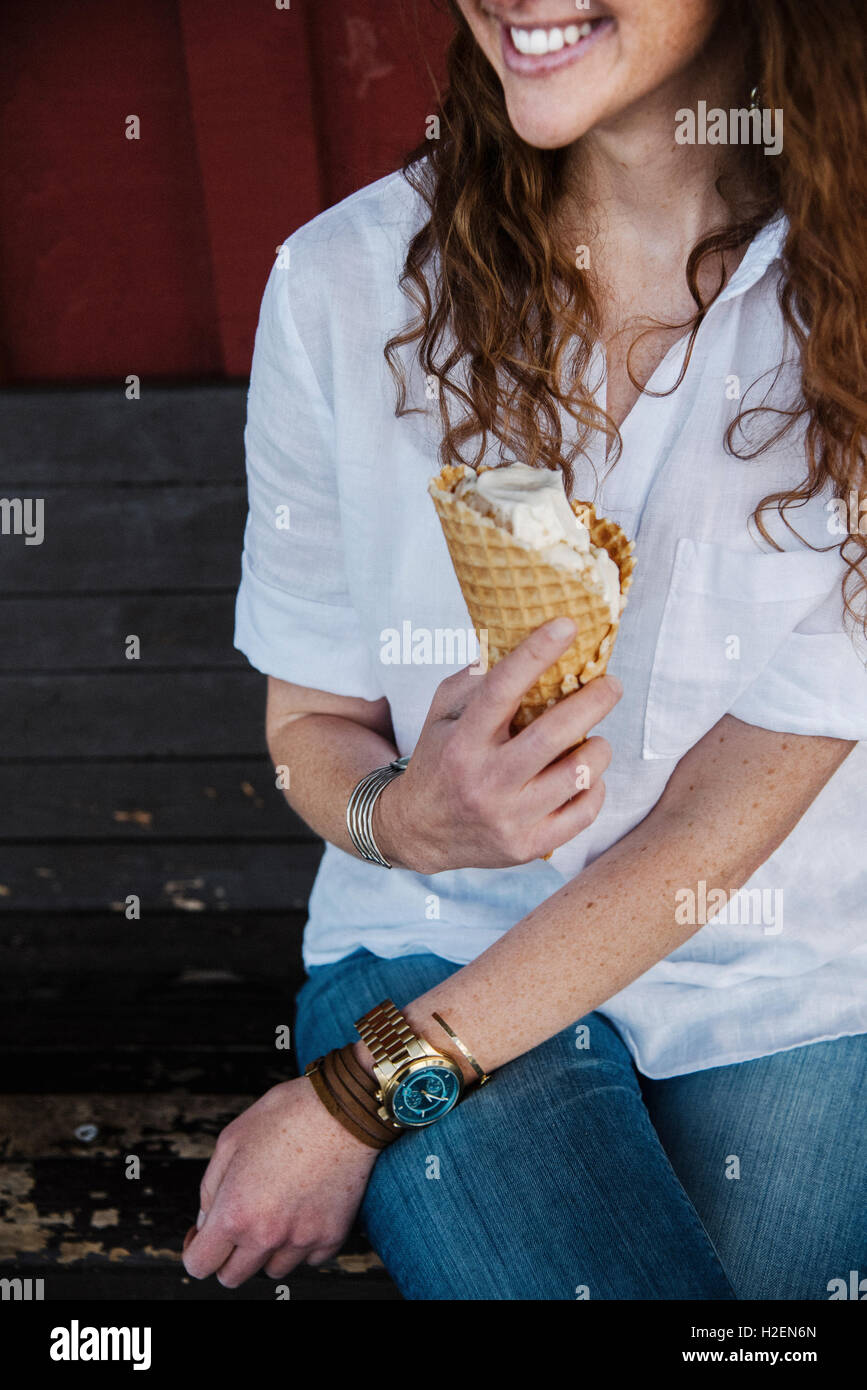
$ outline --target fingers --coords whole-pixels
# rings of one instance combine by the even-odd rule
[[[522,806],[533,819],[551,814],[577,796],[584,795],[599,782],[611,761],[612,751],[609,743],[602,737],[593,737],[565,754],[549,767],[538,774],[525,788],[522,794]]]
[[[218,1222],[212,1219],[204,1224],[196,1233],[189,1245],[185,1244],[183,1256],[183,1264],[188,1274],[193,1278],[202,1279],[219,1270],[231,1256],[235,1246],[234,1241],[229,1238]]]
[[[274,1253],[270,1250],[246,1249],[237,1246],[217,1272],[217,1281],[226,1288],[236,1288],[261,1269],[271,1258]],[[304,1253],[299,1252],[299,1260]]]
[[[199,1191],[200,1209],[196,1226],[201,1227],[207,1215],[211,1210],[234,1153],[234,1144],[225,1138],[226,1131],[223,1131],[218,1138],[215,1148],[201,1181]]]
[[[511,761],[515,772],[523,777],[525,784],[562,755],[585,740],[590,730],[610,712],[622,694],[622,686],[615,677],[606,675],[595,679],[547,710],[513,738],[504,752]]]
[[[476,698],[471,697],[461,717],[467,732],[486,742],[499,732],[505,735],[523,695],[571,644],[577,628],[570,618],[559,618],[542,625],[483,676],[468,676],[468,680],[478,682],[479,692]]]
[[[340,1248],[340,1245],[333,1245],[324,1246],[314,1250],[307,1256],[306,1263],[312,1266],[318,1265],[335,1255]]]
[[[278,1279],[283,1278],[287,1275],[308,1256],[309,1247],[299,1247],[286,1242],[284,1245],[273,1251],[264,1267],[265,1273],[271,1278]]]
[[[586,792],[581,794],[554,813],[541,823],[539,829],[542,845],[538,852],[540,856],[546,855],[583,832],[595,820],[602,808],[605,798],[605,783],[600,780]]]

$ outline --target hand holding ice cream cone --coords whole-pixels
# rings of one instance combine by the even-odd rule
[[[522,693],[509,728],[516,735],[581,687],[605,674],[634,570],[633,544],[613,521],[597,518],[592,504],[568,501],[560,474],[517,463],[492,469],[446,466],[429,486],[473,625],[486,639],[488,661],[493,666],[516,651],[538,627],[560,617],[572,620],[575,635],[569,645]],[[551,739],[551,758],[570,745],[556,745],[561,720],[550,715],[545,722],[545,737]],[[572,797],[583,792],[581,776],[577,768]],[[573,750],[585,740],[582,732],[571,746]],[[589,763],[579,765],[589,777]],[[540,855],[549,860],[552,849]]]
[[[468,667],[441,681],[405,772],[377,800],[373,831],[377,845],[391,864],[428,875],[450,869],[507,867],[546,857],[588,827],[599,813],[604,797],[603,775],[612,755],[609,744],[591,731],[621,697],[621,685],[604,675],[633,570],[632,545],[614,522],[597,520],[592,507],[567,501],[560,476],[515,465],[494,471],[445,468],[430,487],[473,623],[487,632],[488,668],[482,675]]]
[[[558,632],[558,623],[545,623],[482,675],[467,666],[440,682],[404,775],[391,782],[376,804],[374,831],[376,843],[391,864],[428,875],[451,869],[507,867],[543,858],[588,827],[599,813],[604,797],[603,775],[612,755],[608,741],[590,732],[618,701],[621,689],[611,676],[595,680],[559,702],[513,737],[509,732],[524,695],[564,653],[574,638],[574,624],[567,618],[564,632]]]

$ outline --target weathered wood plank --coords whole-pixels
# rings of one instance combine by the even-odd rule
[[[261,1095],[271,1086],[298,1075],[294,1054],[275,1047],[276,1029],[294,1025],[293,988],[273,989],[267,996],[257,991],[258,1009],[254,1014],[250,1000],[239,987],[234,994],[214,981],[210,999],[182,1012],[180,1000],[165,1009],[131,999],[126,1004],[127,1014],[87,1014],[87,991],[77,1007],[58,1008],[55,1001],[42,999],[39,987],[31,992],[30,1013],[12,1013],[3,1021],[5,1086],[25,1094],[68,1093],[125,1087],[150,1092],[179,1087],[191,1092],[223,1094],[244,1090]]]
[[[217,1094],[248,1092],[255,1095],[297,1073],[294,1053],[278,1045],[295,1022],[295,996],[305,977],[300,954],[300,930],[287,925],[285,940],[274,939],[271,951],[251,950],[247,969],[221,967],[220,941],[216,940],[209,968],[186,967],[165,972],[159,941],[155,942],[148,972],[126,968],[122,945],[114,952],[106,946],[101,969],[89,969],[85,957],[78,969],[41,972],[25,961],[24,968],[0,968],[0,1041],[5,1089],[23,1093],[176,1090]],[[189,939],[191,959],[198,955],[192,935],[178,928],[179,948]],[[195,943],[210,932],[196,932]]]
[[[115,913],[5,913],[0,924],[0,974],[31,978],[34,972],[62,977],[66,970],[75,975],[85,971],[103,976],[140,974],[152,975],[156,966],[164,975],[220,970],[248,978],[272,976],[275,958],[282,960],[288,973],[300,955],[301,934],[306,915],[303,911],[225,913],[148,913],[147,921],[131,922]],[[6,993],[0,984],[0,1000]]]
[[[0,1156],[5,1161],[29,1162],[48,1158],[117,1159],[128,1153],[136,1153],[144,1164],[155,1157],[208,1160],[220,1130],[257,1099],[255,1095],[151,1094],[88,1094],[0,1095]]]
[[[142,482],[236,481],[244,477],[243,429],[246,412],[247,383],[156,386],[143,381],[140,401],[127,401],[121,380],[113,387],[75,389],[49,388],[5,390],[0,397],[0,459],[6,488],[19,481],[32,490],[35,484],[86,482],[111,486],[121,480],[133,479]]]
[[[84,1082],[96,1092],[112,1091],[153,1092],[183,1089],[191,1093],[234,1094],[246,1088],[259,1094],[297,1074],[295,1063],[268,1043],[257,1046],[237,1044],[230,1039],[220,1046],[173,1045],[159,1038],[149,1045],[87,1046],[87,1040],[61,1047],[7,1043],[3,1050],[4,1084],[23,1094],[67,1094],[79,1092]],[[285,1008],[286,1020],[291,1024],[292,1010]],[[213,1029],[214,1010],[210,1011],[208,1026]],[[42,1036],[51,1036],[48,1019]]]
[[[117,1090],[146,1091],[176,1088],[220,1094],[245,1090],[260,1095],[270,1086],[296,1074],[295,1054],[276,1046],[278,1028],[294,1026],[294,997],[304,978],[297,948],[287,941],[285,949],[272,952],[269,978],[243,977],[228,970],[185,970],[173,976],[145,977],[123,973],[122,961],[117,962],[118,973],[45,975],[4,974],[0,1008],[0,1046],[3,1050],[5,1086],[23,1093]]]
[[[73,841],[84,839],[160,841],[192,839],[264,840],[317,839],[288,805],[275,784],[275,774],[267,756],[235,761],[110,762],[97,763],[53,761],[48,769],[25,762],[0,765],[0,840],[27,841],[62,839]]]
[[[47,487],[38,494],[44,498],[44,538],[41,544],[27,545],[23,536],[5,536],[0,550],[0,583],[5,593],[68,594],[86,591],[224,590],[238,584],[246,504],[246,489],[240,484],[188,486],[63,489]],[[23,496],[34,496],[32,488]],[[4,496],[11,490],[4,484]]]
[[[125,934],[148,931],[147,912],[174,910],[183,913],[245,909],[264,911],[299,910],[306,905],[320,856],[316,843],[288,841],[284,844],[273,843],[133,845],[129,844],[82,844],[22,845],[4,848],[0,865],[0,910],[53,911],[117,911],[120,930]],[[142,916],[139,922],[126,920],[124,906],[129,895],[139,897]]]
[[[264,731],[265,680],[254,670],[149,674],[145,663],[130,663],[131,669],[120,673],[55,676],[0,677],[0,757],[17,759],[202,757],[206,756],[261,757],[266,751]]]
[[[275,1062],[284,1077],[292,1072],[294,1060],[289,1052],[277,1047],[277,1028],[293,1025],[294,995],[303,978],[296,945],[288,940],[285,951],[276,952],[268,977],[213,968],[159,973],[160,963],[156,956],[149,975],[120,972],[31,973],[25,991],[20,973],[4,974],[0,982],[0,1045],[8,1052],[34,1051],[50,1057],[64,1051],[121,1058],[144,1051],[163,1058],[166,1067],[183,1054],[196,1053],[203,1068],[229,1051],[248,1056],[250,1076],[244,1085],[259,1091],[258,1070]],[[4,1079],[7,1090],[21,1090],[11,1066]],[[96,1090],[93,1080],[82,1075],[76,1089]]]
[[[142,1158],[140,1179],[127,1180],[124,1145],[120,1140],[113,1156],[51,1157],[29,1161],[0,1163],[0,1272],[45,1278],[45,1300],[59,1297],[55,1273],[78,1272],[84,1282],[86,1273],[107,1271],[128,1276],[130,1288],[140,1273],[164,1276],[174,1271],[180,1286],[184,1275],[180,1259],[184,1233],[194,1221],[205,1158],[169,1158],[150,1151],[141,1136],[130,1135],[134,1147],[126,1150]],[[371,1278],[384,1289],[390,1282],[379,1260],[357,1227],[349,1236],[342,1252],[321,1271],[308,1267],[286,1278],[293,1298],[297,1287],[321,1287],[321,1297],[330,1297],[337,1282],[359,1286]],[[272,1299],[276,1296],[274,1282],[260,1274],[247,1286]]]
[[[124,1178],[124,1156],[118,1151],[114,1158],[59,1159],[0,1164],[0,1259],[22,1267],[25,1259],[29,1267],[76,1264],[85,1259],[92,1263],[178,1264],[184,1234],[196,1215],[198,1182],[204,1169],[201,1162],[180,1163],[142,1155],[142,1177],[131,1182]]]
[[[127,637],[137,635],[147,665],[173,669],[194,669],[198,666],[244,668],[246,659],[233,646],[235,591],[202,595],[160,595],[142,594],[62,597],[42,595],[0,600],[0,650],[5,673],[20,671],[129,670],[131,663],[126,654]],[[115,580],[123,586],[123,575],[118,575]]]

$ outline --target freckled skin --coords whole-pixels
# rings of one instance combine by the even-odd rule
[[[781,736],[726,716],[677,766],[660,801],[642,823],[467,966],[404,1010],[421,1033],[433,1027],[432,1012],[446,1016],[460,1037],[462,1025],[482,1066],[493,1069],[536,1046],[609,998],[693,935],[699,928],[675,923],[675,891],[701,880],[730,889],[742,886],[789,834],[854,745],[830,738]],[[753,770],[750,782],[763,794],[741,818],[743,789],[741,768],[744,754]],[[772,769],[783,775],[775,792],[769,789],[764,779]],[[518,994],[500,982],[522,980]],[[592,911],[583,894],[595,888]],[[672,863],[679,868],[676,882],[669,875]]]

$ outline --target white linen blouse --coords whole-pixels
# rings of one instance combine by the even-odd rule
[[[776,298],[785,221],[780,217],[760,232],[700,328],[685,378],[671,395],[641,395],[622,426],[623,454],[607,474],[601,439],[576,461],[574,493],[620,523],[636,543],[637,570],[609,669],[624,682],[624,698],[598,728],[613,748],[604,808],[595,823],[545,861],[503,870],[467,869],[429,876],[374,866],[328,844],[315,881],[304,938],[305,964],[332,963],[361,946],[385,958],[425,951],[465,964],[638,824],[656,803],[678,760],[726,714],[777,731],[867,741],[867,680],[862,657],[842,621],[840,537],[833,534],[830,493],[791,514],[801,536],[827,550],[812,550],[769,514],[780,553],[760,538],[748,519],[762,496],[800,481],[805,471],[803,435],[791,436],[750,462],[735,458],[723,447],[726,427],[745,404],[796,398],[799,378]],[[403,352],[411,399],[424,413],[395,418],[395,388],[382,347],[415,312],[397,283],[409,240],[427,216],[423,202],[398,172],[365,188],[296,231],[280,248],[264,292],[252,364],[245,437],[249,501],[234,643],[258,670],[304,686],[389,703],[399,753],[411,754],[438,683],[475,656],[460,640],[471,624],[426,485],[438,468],[439,406],[410,349]],[[657,1078],[735,1062],[816,1041],[867,1031],[867,883],[864,820],[867,755],[860,741],[790,835],[725,909],[702,882],[679,884],[671,910],[703,926],[690,939],[601,1008],[621,1031],[641,1072]],[[683,360],[684,340],[674,345],[648,384],[655,393],[674,383]],[[604,405],[605,355],[596,351],[593,384]],[[753,772],[743,769],[743,798],[754,795]]]

